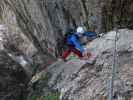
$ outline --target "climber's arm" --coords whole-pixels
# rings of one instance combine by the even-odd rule
[[[85,32],[84,35],[85,36],[89,37],[87,38],[97,37],[97,36],[96,32]]]
[[[82,54],[83,54],[85,50],[84,49],[81,45],[80,42],[76,39],[77,38],[73,36],[71,39],[76,49],[78,49],[81,53]]]

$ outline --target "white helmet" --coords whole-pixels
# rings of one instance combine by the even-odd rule
[[[76,29],[76,32],[79,34],[83,34],[85,32],[84,27],[80,26]]]

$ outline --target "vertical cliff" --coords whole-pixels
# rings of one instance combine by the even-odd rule
[[[62,39],[62,36],[65,32],[68,27],[72,27],[75,28],[79,25],[88,25],[88,19],[90,11],[88,10],[91,9],[96,6],[99,7],[100,7],[98,2],[95,0],[96,2],[89,1],[87,2],[83,0],[76,0],[78,1],[72,0],[37,0],[39,1],[33,0],[2,0],[3,3],[1,3],[1,10],[3,13],[2,16],[3,14],[4,22],[2,19],[2,22],[10,27],[12,26],[14,30],[15,29],[16,31],[16,28],[28,38],[40,52],[42,52],[45,54],[49,52],[54,56],[58,56],[61,50],[60,46],[62,45],[60,43]],[[96,14],[97,18],[101,18],[101,14],[100,14],[101,9],[99,9],[98,7],[99,11],[97,11],[97,7],[96,9],[94,9],[94,15]],[[97,26],[101,27],[101,20],[98,21],[99,25]],[[99,12],[97,15],[96,11]],[[91,13],[93,12],[93,10],[92,9]],[[93,6],[90,5],[92,4]],[[4,8],[4,11],[2,11],[3,10]]]
[[[55,61],[62,51],[62,45],[63,47],[62,41],[63,37],[68,27],[75,28],[80,25],[86,25],[87,30],[94,31],[98,33],[109,31],[113,29],[116,23],[117,24],[122,27],[133,28],[133,1],[131,0],[75,0],[0,0],[0,51],[4,52],[5,54],[0,53],[2,55],[0,63],[2,63],[1,65],[6,67],[4,56],[5,57],[10,59],[6,59],[14,62],[11,63],[9,62],[8,66],[13,67],[9,65],[13,63],[13,66],[19,66],[15,73],[13,69],[9,70],[8,69],[4,70],[5,76],[11,76],[11,79],[14,79],[14,75],[7,72],[12,72],[19,76],[19,70],[23,70],[21,64],[16,64],[17,58],[23,58],[27,59],[32,62],[33,66],[32,65],[25,68],[30,68],[32,71],[30,77],[34,73],[39,70],[39,71],[43,69]],[[5,82],[11,81],[7,79],[4,82],[0,81],[3,87]],[[26,69],[22,73],[22,75],[25,76]],[[93,24],[95,24],[95,28],[93,30]],[[5,37],[2,41],[1,37]],[[3,76],[3,72],[2,75],[0,73],[0,77]],[[15,78],[15,83],[17,83],[16,80]],[[24,82],[19,82],[22,83]]]
[[[50,54],[54,56],[58,56],[61,51],[61,45],[60,41],[62,40],[62,36],[65,32],[68,27],[70,27],[74,28],[79,25],[86,25],[87,28],[91,28],[87,30],[92,30],[91,27],[91,16],[93,16],[96,20],[96,26],[95,31],[99,33],[100,32],[111,30],[116,22],[120,24],[121,26],[125,26],[132,27],[132,7],[133,3],[132,0],[121,0],[117,1],[113,0],[36,0],[1,0],[1,19],[3,15],[3,19],[4,18],[1,23],[7,24],[9,27],[14,26],[13,30],[12,31],[18,30],[26,36],[34,45],[39,51],[45,53],[50,52]]]

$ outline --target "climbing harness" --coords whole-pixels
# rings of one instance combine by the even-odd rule
[[[115,38],[114,50],[113,55],[113,62],[112,69],[111,80],[109,81],[109,85],[108,96],[108,100],[113,100],[113,96],[114,86],[114,81],[116,76],[117,62],[117,46],[118,32],[118,28],[116,28],[115,31],[116,31]]]

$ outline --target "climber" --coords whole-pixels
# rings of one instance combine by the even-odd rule
[[[86,58],[90,56],[91,54],[89,52],[88,53],[86,49],[82,47],[79,39],[83,36],[85,36],[89,38],[93,38],[97,36],[95,32],[85,32],[85,29],[83,27],[79,26],[76,31],[75,33],[74,31],[70,29],[68,32],[68,33],[65,39],[65,43],[67,44],[68,48],[68,49],[64,51],[62,55],[62,59],[66,60],[66,59],[71,52],[72,52],[78,56],[78,57],[82,59],[82,58]]]

